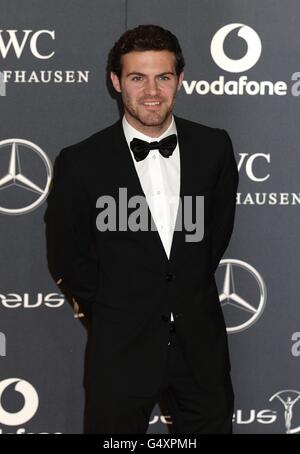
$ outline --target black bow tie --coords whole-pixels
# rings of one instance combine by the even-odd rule
[[[159,141],[148,142],[135,138],[130,142],[130,147],[134,155],[136,161],[139,161],[145,159],[149,152],[154,149],[158,149],[162,156],[168,159],[172,154],[177,144],[177,137],[176,133],[171,135],[166,137]]]

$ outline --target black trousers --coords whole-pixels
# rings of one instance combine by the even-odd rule
[[[86,433],[107,434],[143,434],[147,432],[152,411],[155,405],[159,403],[162,413],[171,416],[172,424],[168,425],[169,432],[179,434],[231,434],[234,401],[234,397],[231,382],[217,386],[213,385],[202,388],[195,381],[184,358],[182,349],[176,334],[174,323],[170,323],[170,332],[168,360],[164,380],[160,390],[150,398],[144,397],[123,396],[116,392],[113,396],[105,393],[101,402],[93,402],[98,409],[93,409],[93,419],[86,428]]]

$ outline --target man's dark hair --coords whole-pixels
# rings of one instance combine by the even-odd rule
[[[185,65],[183,54],[177,38],[169,31],[157,25],[139,25],[138,27],[126,31],[113,46],[109,53],[108,59],[107,70],[115,73],[118,77],[120,79],[122,71],[121,56],[133,51],[142,51],[155,50],[159,51],[166,50],[175,54],[175,68],[177,76],[182,72]]]

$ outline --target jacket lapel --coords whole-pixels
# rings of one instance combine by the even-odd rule
[[[191,166],[196,164],[191,161],[192,144],[183,123],[180,118],[174,115],[174,118],[176,125],[179,147],[180,159],[180,190],[179,194],[183,209],[183,202],[184,196],[189,194],[190,190],[189,185],[193,184],[189,177],[191,174]],[[170,262],[173,266],[180,257],[185,241],[185,232],[183,219],[181,219],[182,223],[180,230],[174,230],[173,238],[170,256]],[[176,225],[179,220],[179,216],[183,214],[179,206],[177,214]]]

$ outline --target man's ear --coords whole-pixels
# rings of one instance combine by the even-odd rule
[[[119,79],[116,73],[112,72],[111,71],[110,76],[111,80],[113,85],[115,89],[118,93],[121,93],[121,87]]]
[[[181,72],[179,76],[178,81],[177,91],[179,91],[182,85],[182,83],[184,76],[184,72]]]

